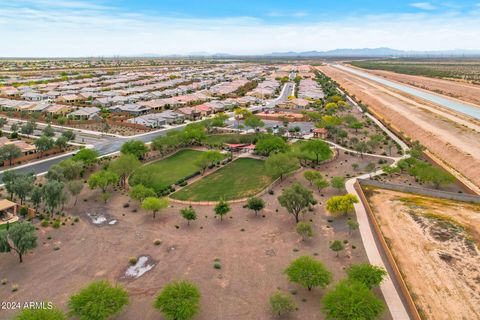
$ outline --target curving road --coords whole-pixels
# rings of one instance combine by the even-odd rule
[[[138,135],[125,137],[113,135],[105,135],[95,132],[84,130],[73,129],[78,137],[86,136],[92,143],[91,147],[97,151],[101,157],[119,152],[124,142],[131,140],[140,140],[146,143],[153,141],[156,137],[165,135],[169,132],[183,129],[188,123],[186,123],[174,127],[161,129],[154,131]],[[20,172],[33,172],[37,175],[45,174],[52,166],[72,156],[73,153],[66,154],[47,159],[25,164],[11,169]],[[280,94],[277,98],[267,101],[266,105],[262,106],[252,106],[249,108],[252,112],[259,111],[266,108],[273,108],[280,102],[287,100],[289,95],[291,95],[294,89],[293,83],[289,82],[284,85]],[[71,128],[57,126],[53,126],[56,130],[60,131]],[[97,135],[100,139],[96,141],[92,139],[92,135]],[[0,184],[3,177],[3,171],[0,171]],[[228,114],[233,117],[233,112]]]

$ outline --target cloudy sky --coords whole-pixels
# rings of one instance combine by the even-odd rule
[[[162,54],[186,54],[194,52],[245,54],[261,54],[270,52],[324,50],[343,48],[389,47],[406,50],[436,50],[465,49],[480,50],[480,0],[470,1],[401,1],[353,0],[333,1],[311,0],[173,0],[0,0],[0,57],[60,57]]]

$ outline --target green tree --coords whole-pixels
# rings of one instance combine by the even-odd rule
[[[42,132],[44,136],[49,137],[53,137],[55,134],[55,132],[51,125],[50,124],[48,125],[44,128],[43,132]]]
[[[284,153],[279,153],[277,154],[273,154],[269,156],[265,162],[265,168],[267,173],[271,176],[275,178],[280,177],[281,180],[283,180],[284,175],[297,169],[299,165],[298,159],[288,154]]]
[[[343,196],[337,196],[331,197],[328,201],[327,199],[326,207],[329,212],[335,215],[339,215],[346,214],[354,209],[354,203],[358,203],[358,199],[355,195],[349,194],[347,194]]]
[[[109,165],[109,169],[120,177],[120,182],[122,187],[125,188],[126,186],[126,181],[128,177],[137,169],[141,166],[141,163],[135,155],[131,154],[122,154],[120,157],[113,161]]]
[[[356,281],[364,284],[367,288],[371,289],[374,287],[378,287],[387,275],[387,273],[384,268],[366,263],[356,264],[350,266],[347,270],[348,279],[352,281]]]
[[[38,212],[39,207],[42,202],[43,198],[43,193],[42,188],[36,185],[32,188],[32,191],[30,195],[30,199],[33,205],[36,212]]]
[[[64,183],[54,180],[50,180],[52,181],[47,181],[47,183],[43,185],[42,190],[44,200],[45,204],[48,209],[50,213],[53,213],[56,208],[61,204],[64,197]]]
[[[359,223],[353,220],[349,220],[347,221],[347,225],[349,228],[349,234],[351,234],[351,232],[358,229],[359,227]]]
[[[301,144],[300,149],[303,152],[309,153],[314,155],[316,160],[317,165],[318,164],[320,160],[324,160],[328,159],[332,156],[332,152],[330,148],[327,143],[321,140],[313,139]]]
[[[100,188],[104,194],[106,192],[108,187],[118,182],[119,178],[119,176],[115,173],[109,170],[101,170],[92,174],[91,174],[88,180],[88,184],[91,189],[93,189]]]
[[[68,306],[70,310],[70,314],[77,317],[81,320],[103,320],[110,319],[111,317],[120,313],[124,306],[128,304],[128,294],[125,289],[119,286],[112,286],[108,281],[98,281],[92,283],[83,289],[77,294],[71,296],[68,302]]]
[[[55,140],[55,146],[59,148],[59,149],[63,151],[63,150],[67,148],[68,144],[68,139],[62,135]]]
[[[149,150],[147,146],[146,146],[144,142],[137,140],[131,140],[129,141],[124,143],[121,148],[121,153],[124,154],[130,154],[134,155],[137,159],[143,159],[143,158],[148,151]]]
[[[263,199],[255,197],[250,197],[247,202],[246,207],[247,208],[254,211],[256,216],[257,215],[259,210],[260,212],[265,206],[265,202]]]
[[[43,153],[51,149],[54,145],[54,140],[51,138],[45,135],[43,135],[37,139],[34,143],[38,151],[40,151],[41,156],[43,156]]]
[[[306,288],[310,291],[313,288],[319,286],[324,289],[331,281],[332,277],[331,271],[330,273],[321,262],[309,256],[301,256],[293,261],[290,265],[285,271],[288,277],[291,282],[297,283]]]
[[[75,198],[74,206],[76,206],[78,198],[78,196],[81,192],[83,188],[83,182],[80,180],[72,180],[67,182],[67,187],[69,191]]]
[[[187,225],[191,224],[190,223],[190,221],[193,221],[197,219],[197,215],[195,210],[191,207],[193,206],[189,206],[180,210],[180,213],[182,217],[186,220],[187,220]]]
[[[271,310],[273,314],[274,315],[279,317],[284,316],[292,312],[296,309],[296,306],[293,300],[289,295],[279,292],[278,292],[272,295],[271,296],[269,301],[270,303]]]
[[[168,207],[169,203],[167,198],[148,197],[143,200],[141,205],[142,209],[149,211],[152,211],[153,217],[154,220],[156,216],[156,213],[162,209],[163,209]]]
[[[36,248],[37,244],[37,239],[36,230],[32,223],[26,222],[18,222],[10,226],[9,230],[0,230],[0,252],[4,253],[13,251],[17,253],[19,258],[19,262],[22,263],[23,261],[23,255],[29,250]]]
[[[12,319],[17,320],[66,320],[65,314],[56,308],[48,309],[44,308],[36,309],[31,309],[25,308],[18,314]]]
[[[352,281],[342,281],[337,284],[333,290],[324,295],[322,299],[322,308],[328,319],[346,320],[357,319],[377,319],[382,313],[384,309],[384,305],[367,287],[360,283]]]
[[[321,192],[321,190],[329,186],[330,185],[329,182],[322,177],[321,178],[315,179],[313,182],[314,186],[318,189],[319,192]]]
[[[148,197],[155,197],[156,195],[155,191],[152,189],[144,186],[144,185],[139,184],[134,186],[130,189],[130,190],[129,194],[131,198],[140,202],[143,202],[144,199]]]
[[[335,241],[332,241],[329,247],[332,251],[336,252],[336,255],[338,258],[340,250],[341,251],[344,250],[345,247],[342,241],[338,240],[333,240]]]
[[[341,191],[345,189],[345,178],[343,177],[335,176],[337,177],[332,177],[330,182],[331,186],[339,191]]]
[[[215,214],[218,216],[220,216],[221,221],[223,220],[223,216],[225,215],[231,210],[229,204],[223,199],[222,199],[215,205],[214,210]]]
[[[71,141],[75,139],[75,135],[73,131],[72,130],[68,130],[62,133],[62,137],[68,138],[66,139],[69,141]]]
[[[252,129],[256,130],[259,128],[264,126],[265,124],[261,119],[260,117],[253,115],[251,115],[246,118],[245,118],[244,122],[245,126],[251,127]]]
[[[77,152],[72,158],[74,161],[78,161],[82,162],[85,167],[88,167],[96,163],[99,155],[97,151],[93,149],[84,148]]]
[[[19,128],[17,123],[13,123],[11,126],[11,128],[10,128],[12,132],[16,132],[20,129]]]
[[[255,146],[255,151],[262,155],[268,156],[273,153],[286,152],[289,150],[289,147],[285,140],[280,137],[271,135],[264,135],[259,138]]]
[[[301,236],[304,241],[308,240],[309,238],[313,237],[313,229],[311,225],[311,224],[304,222],[298,222],[296,228],[297,233]]]
[[[309,170],[305,171],[303,175],[304,175],[305,179],[309,181],[310,183],[310,185],[312,185],[314,180],[321,178],[322,176],[320,172],[315,170]]]
[[[3,161],[9,160],[9,166],[12,166],[12,160],[19,157],[23,154],[22,153],[21,149],[16,145],[12,143],[13,144],[7,144],[1,147],[0,148],[0,159]]]
[[[314,202],[312,192],[298,183],[294,183],[291,187],[285,188],[281,195],[277,198],[281,206],[287,209],[287,211],[295,217],[296,224],[299,222],[299,216],[301,212],[305,210],[308,206]]]
[[[156,298],[154,302],[154,307],[163,313],[164,317],[168,320],[188,320],[193,318],[198,313],[200,306],[199,304],[201,296],[199,289],[192,283],[185,281],[180,281],[167,284]]]
[[[23,205],[24,200],[28,197],[31,192],[35,179],[36,179],[33,172],[29,172],[31,173],[22,173],[18,174],[16,178],[13,186],[13,190],[14,194],[18,196],[20,199],[20,205]]]
[[[16,171],[10,170],[6,170],[3,174],[2,180],[5,186],[6,191],[10,194],[10,198],[12,201],[15,190],[15,181],[20,174]]]
[[[20,132],[23,134],[30,135],[34,132],[35,128],[35,124],[30,121],[28,121],[21,127]]]

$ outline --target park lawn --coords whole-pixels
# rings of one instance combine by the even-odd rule
[[[307,143],[304,141],[299,140],[291,144],[291,151],[295,154],[296,154],[301,152],[300,147],[303,143]],[[312,161],[316,161],[316,155],[313,153],[309,153],[305,152],[306,156],[307,156],[308,160]],[[331,152],[329,156],[325,158],[322,158],[320,155],[319,162],[327,160],[331,158],[333,154],[333,152]]]
[[[179,180],[193,174],[201,169],[194,162],[202,155],[203,151],[189,149],[185,149],[177,152],[169,157],[144,166],[135,171],[129,179],[129,183],[133,186],[138,184],[142,184],[147,187],[153,188],[157,192],[158,192],[175,183]]]
[[[7,228],[7,224],[5,223],[1,225],[0,226],[0,230],[3,230]],[[9,224],[10,226],[11,227],[18,222],[14,222]]]
[[[273,181],[272,177],[265,174],[264,161],[250,158],[241,158],[232,162],[200,180],[195,182],[172,194],[171,197],[178,200],[201,201],[217,201],[221,199],[230,200],[253,196],[268,186]]]

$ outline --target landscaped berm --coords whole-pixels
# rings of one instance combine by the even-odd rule
[[[223,198],[225,200],[233,200],[253,196],[268,186],[274,179],[265,173],[264,161],[251,158],[240,158],[223,167],[209,175],[176,192],[171,195],[172,199],[194,201],[217,201]]]
[[[200,170],[200,169],[196,162],[204,152],[191,149],[183,149],[168,157],[142,167],[135,171],[129,180],[130,185],[135,185],[140,184],[153,189],[158,192],[177,182],[178,180],[191,175]]]

